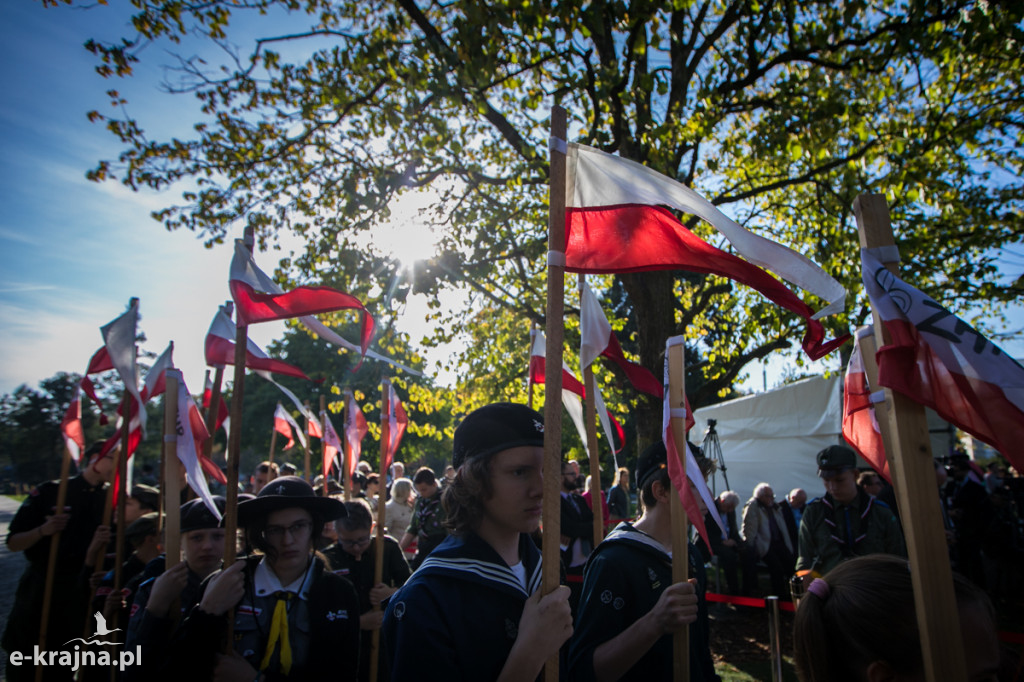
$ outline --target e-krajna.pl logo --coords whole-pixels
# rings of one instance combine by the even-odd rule
[[[10,652],[8,663],[15,666],[19,666],[25,663],[35,666],[51,666],[68,667],[75,671],[84,666],[98,666],[102,667],[117,666],[122,673],[129,666],[141,664],[141,646],[136,646],[135,651],[124,650],[113,653],[105,649],[95,649],[87,647],[115,646],[121,644],[116,641],[104,641],[103,637],[120,631],[120,628],[108,629],[105,619],[99,611],[94,614],[96,621],[96,633],[88,639],[75,638],[62,645],[66,647],[74,642],[81,642],[83,645],[75,644],[73,650],[66,649],[56,650],[41,650],[37,644],[30,655],[17,651]]]

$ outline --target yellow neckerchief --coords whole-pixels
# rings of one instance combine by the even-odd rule
[[[280,669],[287,676],[290,672],[292,661],[292,653],[290,643],[288,620],[288,603],[292,597],[291,593],[282,591],[277,593],[278,598],[271,621],[270,632],[264,655],[259,668],[260,672],[265,671],[268,667],[275,650],[280,642]]]

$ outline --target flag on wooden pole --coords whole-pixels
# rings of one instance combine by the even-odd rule
[[[641,164],[575,143],[567,144],[565,270],[583,273],[618,273],[665,269],[679,269],[719,275],[752,287],[783,308],[797,314],[807,322],[802,346],[811,359],[821,358],[847,341],[848,335],[824,343],[824,329],[818,319],[844,310],[845,288],[810,260],[789,248],[745,230],[695,191]],[[696,235],[663,206],[664,205],[704,219],[722,234],[745,260],[714,247]],[[817,313],[762,267],[774,273],[831,304]]]
[[[283,407],[278,401],[274,415],[274,430],[289,439],[287,443],[282,449],[287,450],[293,447],[295,443],[294,437],[297,435],[302,443],[303,449],[305,449],[306,445],[303,432],[294,419]]]
[[[356,402],[351,390],[345,390],[346,407],[345,436],[349,449],[347,469],[345,473],[346,479],[350,481],[356,466],[361,456],[361,442],[368,432],[368,424],[362,411]]]
[[[385,393],[387,401],[385,408],[387,419],[387,441],[386,448],[382,448],[385,458],[380,469],[385,472],[389,469],[408,425],[408,415],[390,381],[385,378],[384,382],[387,386]]]
[[[323,424],[324,432],[322,452],[322,470],[325,480],[324,485],[327,486],[326,479],[332,470],[337,468],[335,465],[335,461],[339,453],[342,451],[343,445],[325,409],[321,414]]]
[[[133,298],[127,311],[100,329],[110,361],[122,380],[126,389],[134,399],[139,417],[139,426],[143,439],[146,433],[146,417],[143,399],[138,386],[139,375],[136,360],[136,333],[139,314],[139,302],[137,298]]]
[[[220,519],[221,515],[209,490],[204,472],[210,473],[207,467],[203,466],[202,444],[209,437],[203,417],[188,390],[180,371],[172,369],[176,376],[178,393],[177,398],[176,430],[179,435],[176,441],[176,456],[186,468],[188,484],[216,518]],[[218,473],[220,482],[225,484],[227,480],[219,468],[214,467]]]
[[[891,336],[892,341],[878,350],[879,383],[935,410],[942,418],[978,439],[993,446],[1018,469],[1024,469],[1024,368],[987,338],[933,299],[903,281],[884,266],[881,260],[893,250],[882,248],[861,249],[863,281],[873,309]]]
[[[237,334],[237,327],[232,321],[224,306],[221,306],[212,321],[204,344],[206,364],[211,366],[226,365],[233,365],[235,354],[235,338]],[[246,340],[245,366],[250,369],[281,374],[311,380],[299,367],[283,361],[271,358],[251,339]]]
[[[874,333],[872,327],[866,326],[857,330],[853,349],[844,379],[844,406],[842,424],[842,434],[846,441],[871,465],[873,469],[892,484],[892,479],[881,433],[874,406],[878,402],[884,401],[884,391],[872,391],[868,379],[862,354],[861,341],[865,335],[873,337]]]

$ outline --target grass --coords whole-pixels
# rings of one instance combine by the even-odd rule
[[[16,495],[12,494],[6,496],[20,503],[24,501],[27,497],[27,494],[20,494]]]
[[[764,661],[750,661],[733,664],[726,661],[715,665],[716,672],[724,682],[772,682],[771,660]],[[797,682],[798,680],[792,659],[784,656],[782,668],[782,681],[787,682]]]

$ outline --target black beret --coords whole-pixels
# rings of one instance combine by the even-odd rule
[[[453,466],[458,469],[468,458],[487,456],[509,449],[524,446],[544,447],[544,420],[542,415],[534,410],[521,404],[507,403],[494,403],[477,409],[466,416],[457,428],[454,435]]]

